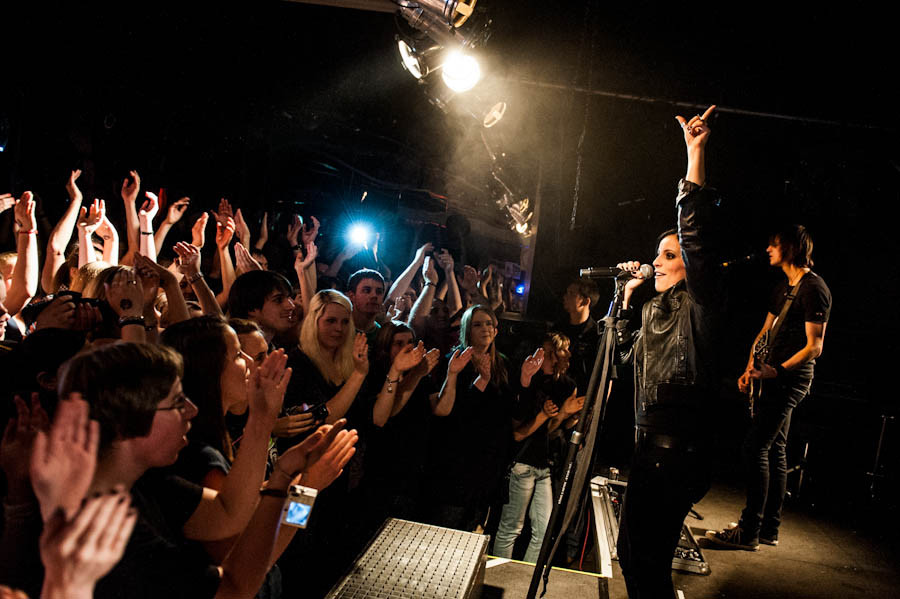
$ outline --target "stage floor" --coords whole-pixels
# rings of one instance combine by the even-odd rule
[[[758,552],[717,549],[701,540],[704,555],[712,572],[707,576],[674,572],[675,586],[684,592],[686,599],[703,598],[798,598],[811,599],[900,597],[900,562],[895,532],[898,519],[896,513],[888,513],[882,529],[864,514],[826,515],[806,505],[791,506],[786,507],[780,543],[777,547],[762,545]],[[618,564],[614,562],[614,577],[608,581],[557,570],[551,576],[546,598],[585,599],[608,596],[615,599],[628,597]],[[701,539],[707,529],[718,529],[737,519],[744,502],[743,492],[738,486],[716,485],[696,507],[705,520],[688,519],[688,523],[697,538]],[[486,570],[484,599],[517,599],[525,597],[533,568],[528,564],[498,564]]]

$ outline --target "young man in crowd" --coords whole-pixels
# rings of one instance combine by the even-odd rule
[[[576,381],[578,395],[582,397],[586,392],[599,343],[599,327],[597,322],[591,315],[591,311],[595,306],[599,298],[599,289],[595,282],[585,277],[570,282],[563,297],[563,306],[568,318],[556,324],[553,330],[560,332],[571,340],[570,350],[571,354],[568,375]]]
[[[353,273],[348,280],[347,291],[347,297],[352,301],[352,317],[357,330],[366,334],[369,347],[374,347],[374,341],[380,326],[376,321],[376,317],[382,310],[385,291],[385,284],[383,276],[377,271],[370,269],[362,269]]]
[[[230,318],[242,318],[254,321],[260,326],[267,343],[271,343],[276,334],[288,332],[294,324],[294,306],[292,288],[288,280],[282,275],[272,271],[254,270],[243,274],[236,279],[229,293],[226,310]]]

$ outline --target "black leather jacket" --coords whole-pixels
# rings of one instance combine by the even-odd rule
[[[678,235],[686,271],[685,279],[644,304],[642,311],[642,328],[630,334],[627,329],[627,315],[617,322],[617,339],[621,361],[634,364],[637,413],[639,417],[655,404],[680,403],[716,386],[713,335],[722,306],[721,275],[714,242],[715,215],[720,202],[715,191],[681,179],[676,203],[678,214]]]

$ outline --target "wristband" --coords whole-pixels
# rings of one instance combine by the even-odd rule
[[[427,280],[423,286],[423,289],[428,286],[437,286],[437,284],[433,282]]]
[[[142,235],[146,235],[150,236],[154,234],[152,231],[141,231],[140,234]]]
[[[36,229],[32,229],[30,230],[22,230],[18,231],[19,236],[20,235],[34,235],[38,234]]]
[[[778,364],[773,367],[776,371],[776,377],[782,377],[785,375],[786,371],[782,364]]]
[[[295,245],[291,246],[291,250],[295,251],[299,251],[302,250],[302,245],[296,244],[298,245]]]
[[[279,498],[283,499],[287,498],[287,490],[282,490],[265,488],[261,488],[259,492],[260,496],[266,496]]]
[[[128,317],[121,317],[118,322],[118,325],[120,328],[125,326],[132,325],[139,325],[144,327],[145,321],[144,316],[130,316]]]
[[[289,473],[282,468],[280,466],[277,461],[273,464],[273,469],[287,477],[289,480],[293,480],[298,473],[292,474]]]
[[[187,283],[192,285],[196,282],[203,278],[203,274],[201,273],[197,273],[196,275],[190,278],[187,278]]]

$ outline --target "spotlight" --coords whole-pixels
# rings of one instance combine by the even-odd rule
[[[438,46],[434,46],[421,51],[410,45],[402,39],[398,39],[398,47],[401,57],[402,63],[405,69],[416,78],[420,80],[438,69],[442,66],[441,57],[441,53],[442,49]]]
[[[454,52],[448,56],[443,66],[442,78],[445,84],[452,90],[456,92],[464,92],[469,90],[476,85],[479,80],[481,75],[479,66],[477,62],[472,56],[463,54],[458,52]]]
[[[517,283],[514,289],[516,294],[519,295],[524,295],[526,287],[524,283]]]
[[[443,21],[453,27],[460,27],[468,18],[472,13],[477,0],[418,0],[416,4],[436,15],[440,15]]]
[[[348,240],[355,245],[364,247],[368,249],[368,245],[372,237],[372,229],[366,224],[356,224],[351,226],[347,235]]]

